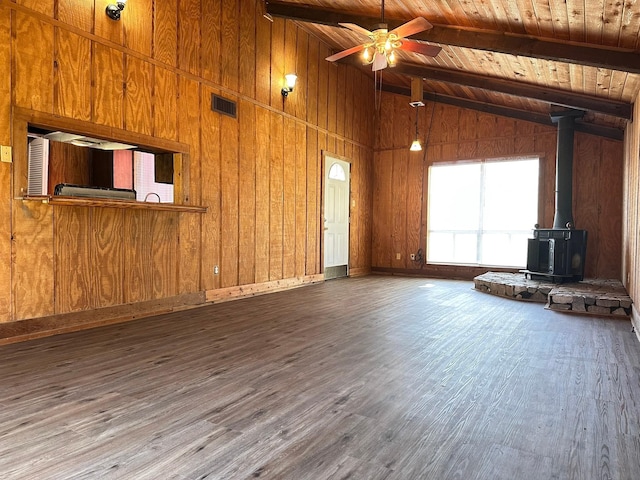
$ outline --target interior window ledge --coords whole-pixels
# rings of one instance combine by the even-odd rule
[[[44,195],[42,196],[26,196],[22,197],[22,201],[38,201],[56,206],[93,207],[130,209],[142,209],[162,211],[184,212],[191,213],[207,213],[207,206],[188,205],[169,203],[147,202],[128,200],[93,198],[82,198],[66,196],[52,196]]]

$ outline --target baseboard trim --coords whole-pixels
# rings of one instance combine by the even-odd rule
[[[96,309],[21,320],[13,322],[0,323],[0,345],[14,343],[49,336],[131,321],[137,319],[196,307],[204,304],[205,300],[204,292],[196,292],[155,300],[120,305]]]
[[[355,277],[366,276],[371,274],[371,268],[350,268],[348,271],[348,276],[351,277]]]
[[[260,283],[237,286],[212,290],[207,290],[205,293],[206,302],[211,303],[218,303],[232,300],[281,291],[322,282],[324,281],[324,274],[316,274],[314,275],[303,276]]]

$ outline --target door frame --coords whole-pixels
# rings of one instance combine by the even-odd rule
[[[351,255],[351,211],[351,175],[353,163],[349,158],[322,150],[321,153],[321,183],[320,216],[319,221],[320,243],[320,273],[324,274],[325,270],[324,252],[325,248],[324,221],[325,199],[326,189],[326,174],[325,167],[327,157],[339,160],[349,164],[348,200],[348,217],[349,221],[348,232],[347,259],[347,277],[349,276]]]

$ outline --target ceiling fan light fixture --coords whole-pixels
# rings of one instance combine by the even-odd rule
[[[364,48],[362,56],[363,64],[365,65],[369,64],[373,61],[373,57],[375,53],[375,49],[371,46],[367,46],[369,47]]]
[[[396,64],[397,58],[396,60],[395,51],[393,50],[387,54],[387,62],[389,67],[394,67]]]

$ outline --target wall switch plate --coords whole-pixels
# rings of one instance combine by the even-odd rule
[[[2,162],[11,163],[12,161],[12,150],[11,146],[4,146],[4,145],[0,147],[0,159]]]
[[[399,260],[401,259],[401,253],[396,253],[396,259]]]

